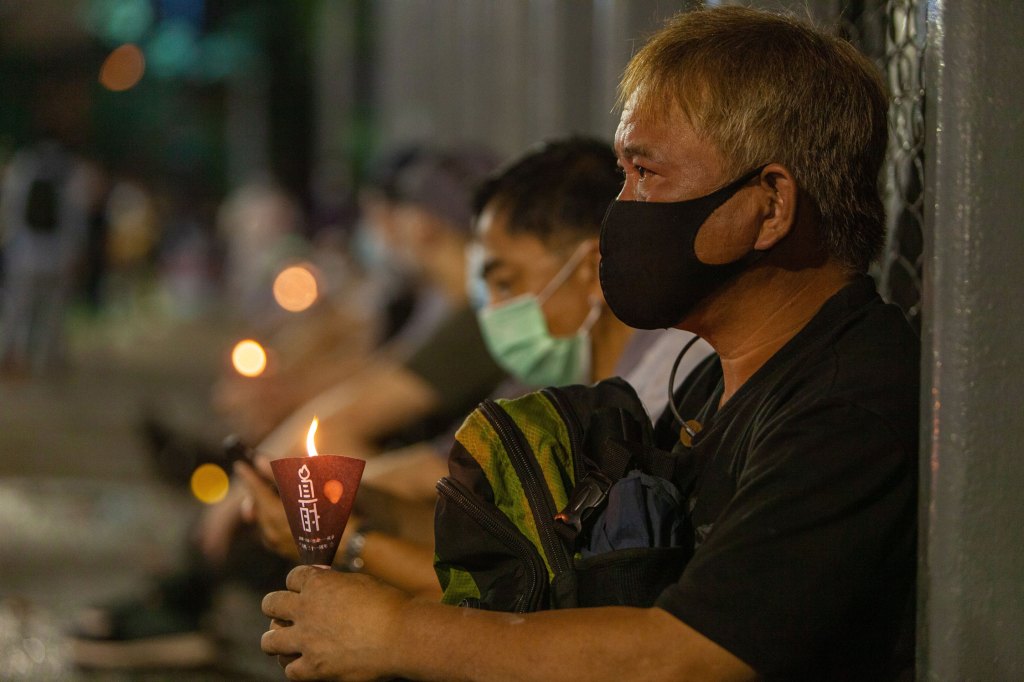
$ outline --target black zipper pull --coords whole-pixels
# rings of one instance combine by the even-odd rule
[[[587,473],[584,477],[575,487],[565,508],[553,517],[558,523],[555,527],[559,534],[571,545],[582,531],[582,524],[593,510],[604,504],[612,483],[610,479],[598,470],[594,470]]]

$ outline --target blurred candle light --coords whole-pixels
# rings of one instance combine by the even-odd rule
[[[247,377],[256,377],[261,375],[267,367],[267,356],[265,350],[256,340],[246,339],[236,343],[232,352],[232,365],[240,375]]]
[[[197,499],[205,504],[214,504],[222,500],[227,494],[230,486],[229,479],[225,471],[219,466],[209,463],[205,463],[196,468],[191,477],[190,486],[193,494]]]
[[[317,300],[318,292],[317,280],[310,265],[300,264],[285,268],[276,277],[273,286],[273,292],[276,302],[284,309],[290,312],[300,312],[306,310]]]
[[[145,58],[140,48],[134,44],[126,43],[113,50],[104,61],[100,69],[99,82],[109,90],[117,92],[129,90],[140,81],[145,71]]]

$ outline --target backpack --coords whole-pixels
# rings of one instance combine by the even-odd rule
[[[458,430],[449,458],[449,474],[437,483],[439,497],[435,513],[435,569],[447,604],[510,612],[606,605],[651,606],[664,588],[678,579],[693,550],[692,531],[686,521],[684,501],[698,472],[687,451],[678,455],[654,448],[652,423],[631,385],[616,377],[591,386],[549,387],[513,400],[483,401]]]

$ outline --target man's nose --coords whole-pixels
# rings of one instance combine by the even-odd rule
[[[626,178],[618,195],[616,198],[617,201],[630,201],[635,200],[635,184],[628,178]]]

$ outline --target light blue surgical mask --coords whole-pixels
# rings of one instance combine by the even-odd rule
[[[535,386],[564,385],[587,382],[590,378],[591,348],[590,331],[602,311],[600,301],[593,301],[589,314],[575,334],[569,337],[555,337],[551,335],[542,311],[542,305],[568,278],[577,268],[590,249],[590,243],[583,243],[542,291],[538,295],[524,294],[499,305],[488,306],[478,311],[478,317],[484,338],[492,355],[501,367],[520,380]]]
[[[385,269],[393,271],[399,270],[389,249],[377,232],[364,218],[358,222],[352,239],[351,250],[355,259],[365,272],[372,273]]]
[[[478,242],[470,242],[466,248],[466,291],[469,303],[474,310],[479,311],[489,304],[489,294],[486,281],[482,275],[484,260],[484,253],[483,246]]]

